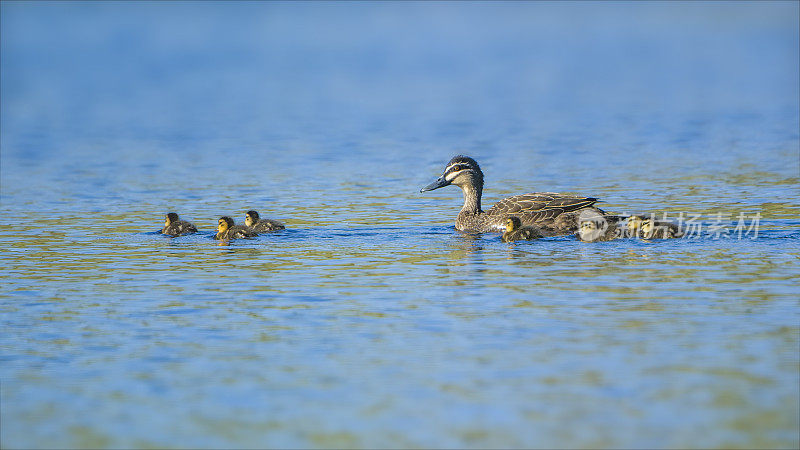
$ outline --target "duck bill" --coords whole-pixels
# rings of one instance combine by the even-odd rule
[[[442,187],[447,186],[451,183],[450,182],[446,180],[444,176],[440,176],[437,180],[421,189],[420,192],[424,192],[434,190]]]

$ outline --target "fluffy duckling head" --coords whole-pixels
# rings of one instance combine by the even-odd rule
[[[259,221],[260,217],[258,212],[254,210],[249,210],[246,214],[245,220],[245,224],[247,227],[251,227],[254,225]]]
[[[580,220],[578,232],[580,239],[586,241],[593,242],[601,236],[604,231],[603,227],[603,223],[599,223],[595,220]]]
[[[177,222],[179,219],[178,213],[171,212],[166,215],[165,222],[165,227],[167,227],[172,223]]]
[[[509,216],[506,220],[506,230],[507,232],[511,232],[521,227],[521,221],[518,217],[514,216]]]
[[[583,233],[588,233],[595,232],[598,228],[598,226],[596,222],[591,220],[580,221],[580,232]]]
[[[649,236],[653,233],[654,229],[654,221],[649,219],[647,220],[642,221],[641,226],[641,230],[643,235],[645,236]]]
[[[593,242],[599,240],[606,240],[609,238],[611,231],[616,230],[616,224],[618,221],[618,216],[608,216],[598,210],[592,209],[582,209],[578,215],[578,228],[577,233],[579,238],[584,241]]]
[[[227,216],[222,216],[218,221],[218,228],[217,226],[218,233],[223,233],[231,227],[235,225],[233,219]]]
[[[637,231],[641,228],[644,220],[642,216],[637,215],[633,215],[628,218],[627,223],[627,228],[631,235],[636,235]]]

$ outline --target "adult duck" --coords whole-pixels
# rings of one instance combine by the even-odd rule
[[[481,208],[481,198],[484,185],[484,176],[477,162],[470,157],[459,155],[451,159],[447,164],[442,175],[434,182],[422,188],[420,192],[426,192],[450,185],[455,185],[461,188],[464,196],[464,204],[455,221],[455,226],[458,231],[481,233],[486,232],[503,232],[506,227],[506,219],[509,215],[518,217],[524,226],[535,226],[548,236],[574,233],[578,228],[578,216],[582,210],[590,209],[602,215],[605,212],[591,206],[599,200],[596,198],[546,192],[517,195],[501,200],[485,212]]]

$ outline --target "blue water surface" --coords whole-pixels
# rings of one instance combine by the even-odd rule
[[[5,448],[437,447],[798,448],[800,428],[800,119],[797,2],[358,3],[292,2],[1,2],[0,51],[0,275],[0,443]],[[570,192],[600,198],[606,211],[694,218],[702,227],[693,239],[583,243],[569,236],[506,244],[496,234],[468,235],[453,229],[462,196],[455,187],[419,193],[459,153],[477,158],[486,176],[484,209],[505,196],[536,191]],[[249,208],[286,223],[287,230],[222,245],[210,237],[220,215],[242,219]],[[200,233],[173,239],[156,234],[170,210],[197,224]]]

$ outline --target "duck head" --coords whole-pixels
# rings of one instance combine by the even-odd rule
[[[474,159],[462,155],[458,155],[451,159],[447,164],[442,175],[437,180],[422,188],[419,192],[424,192],[434,190],[452,184],[463,188],[466,186],[482,189],[483,183],[483,174],[478,164]]]
[[[228,230],[228,229],[234,225],[234,223],[233,219],[227,216],[222,216],[218,221],[218,225],[217,229],[219,234],[223,233]]]
[[[518,217],[514,216],[509,216],[506,220],[506,232],[511,232],[521,227],[521,221]]]
[[[641,224],[641,232],[643,236],[653,236],[655,228],[655,224],[653,220],[651,219],[646,219],[648,220],[644,220]]]
[[[642,224],[643,218],[637,215],[633,215],[628,218],[626,225],[630,235],[635,236],[640,228]]]
[[[170,224],[178,221],[179,217],[177,213],[171,212],[166,215],[165,222],[165,228],[169,226]]]
[[[245,224],[247,227],[251,227],[257,223],[260,218],[260,217],[258,212],[254,210],[249,210],[246,214],[245,220]]]

